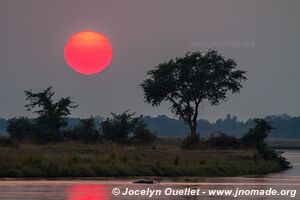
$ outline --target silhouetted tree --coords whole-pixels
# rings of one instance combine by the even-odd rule
[[[151,132],[148,128],[146,124],[142,121],[140,121],[136,126],[133,132],[133,135],[131,139],[130,139],[132,143],[141,144],[152,144],[156,139],[156,135]]]
[[[234,60],[225,58],[215,50],[210,50],[206,53],[198,52],[188,53],[183,57],[179,57],[160,64],[153,69],[147,72],[148,78],[142,82],[141,86],[144,92],[145,101],[152,104],[152,106],[159,106],[162,102],[167,101],[171,103],[170,110],[183,119],[190,129],[190,140],[192,144],[197,144],[199,140],[198,134],[196,133],[198,112],[200,103],[206,100],[212,105],[217,105],[221,102],[226,100],[226,95],[228,91],[235,93],[239,92],[242,85],[242,81],[246,80],[245,73],[247,72],[240,70],[236,70],[237,65]]]
[[[35,121],[36,134],[36,139],[40,142],[45,142],[57,140],[61,137],[60,132],[59,132],[61,128],[67,125],[67,121],[66,119],[68,115],[70,115],[72,109],[78,107],[71,101],[70,97],[62,98],[56,101],[52,100],[55,93],[52,89],[52,87],[50,87],[45,90],[41,92],[37,93],[33,93],[32,91],[25,91],[26,99],[29,103],[25,105],[28,111],[32,111],[38,115]]]
[[[24,117],[19,117],[21,118],[15,118],[8,120],[8,124],[7,129],[6,129],[12,139],[20,140],[31,139],[33,132],[33,126],[29,119]]]
[[[291,163],[287,160],[282,155],[283,152],[278,152],[275,150],[269,147],[265,141],[268,136],[269,133],[274,129],[270,123],[263,119],[255,119],[254,121],[256,125],[255,126],[254,128],[249,129],[248,133],[244,135],[241,139],[242,143],[247,147],[253,147],[257,149],[257,154],[254,154],[255,159],[273,160],[277,160],[282,169],[286,169],[290,168]]]
[[[129,137],[134,131],[136,127],[141,121],[141,116],[139,117],[134,117],[135,113],[129,113],[129,109],[121,114],[116,114],[112,113],[112,119],[108,118],[104,121],[101,124],[101,128],[103,136],[105,140],[111,141],[119,143],[128,143],[129,139]]]
[[[100,141],[101,139],[101,135],[97,128],[95,124],[95,119],[91,116],[90,118],[82,119],[80,120],[80,124],[71,130],[65,131],[65,135],[66,139],[70,139],[72,140],[81,142],[86,143],[95,143]]]
[[[248,133],[244,135],[241,139],[243,143],[246,147],[253,147],[257,149],[260,154],[263,150],[264,150],[267,145],[266,146],[265,140],[268,136],[268,135],[271,131],[273,129],[272,125],[263,119],[256,119],[254,120],[255,124],[255,127],[250,129],[249,129]]]

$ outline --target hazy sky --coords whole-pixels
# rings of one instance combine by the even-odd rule
[[[52,85],[59,96],[70,96],[81,106],[73,112],[73,116],[85,117],[92,115],[108,116],[110,112],[119,112],[129,109],[136,112],[154,116],[164,114],[174,117],[168,110],[168,103],[156,109],[144,103],[142,89],[138,86],[144,78],[146,71],[160,63],[174,57],[183,55],[188,51],[205,51],[213,47],[226,56],[235,59],[240,69],[247,70],[248,80],[240,94],[230,95],[227,102],[215,107],[204,104],[199,117],[211,120],[223,117],[228,113],[235,115],[240,119],[244,120],[250,117],[261,117],[267,115],[286,113],[293,115],[300,115],[300,64],[300,11],[300,1],[250,0],[246,1],[212,0],[203,1],[197,0],[113,0],[102,1],[95,0],[0,0],[0,117],[10,117],[30,114],[24,110],[25,99],[23,90],[30,89],[38,91]],[[86,29],[99,32],[107,36],[113,45],[113,59],[110,65],[100,74],[88,76],[78,74],[64,64],[63,49],[70,35]]]

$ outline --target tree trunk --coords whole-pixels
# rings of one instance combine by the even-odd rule
[[[192,145],[196,147],[199,146],[199,139],[200,139],[198,134],[197,133],[197,124],[198,110],[200,101],[196,101],[195,104],[195,111],[191,121],[191,135]]]
[[[195,147],[199,145],[199,137],[196,130],[197,128],[197,124],[192,124],[190,127],[190,135],[191,133],[190,138],[191,141],[190,142],[193,148],[194,147]]]
[[[193,124],[190,128],[191,134],[191,138],[193,138],[193,140],[196,136],[197,135],[196,130],[196,126],[194,125]]]

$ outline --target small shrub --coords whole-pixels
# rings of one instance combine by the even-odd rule
[[[222,149],[237,149],[241,147],[240,140],[232,136],[227,135],[224,133],[219,133],[217,136],[211,135],[209,139],[206,141],[209,146],[213,148]]]
[[[139,122],[136,126],[133,132],[133,137],[131,138],[130,139],[131,142],[137,144],[151,144],[156,140],[156,136],[149,130],[144,122]]]
[[[30,139],[28,138],[32,137],[33,131],[33,125],[28,118],[22,117],[18,118],[13,118],[9,120],[8,121],[7,131],[12,139],[21,140]]]
[[[193,138],[190,136],[187,137],[182,141],[181,146],[182,149],[187,149],[185,150],[192,149],[199,149],[200,147],[200,138],[198,134],[197,135],[197,136]]]

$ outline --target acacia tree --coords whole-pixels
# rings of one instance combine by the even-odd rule
[[[48,88],[41,92],[35,93],[31,91],[25,91],[26,99],[29,103],[25,105],[27,111],[32,111],[38,115],[36,121],[36,125],[46,128],[51,131],[59,132],[59,129],[67,124],[66,117],[71,114],[71,110],[77,107],[71,100],[70,97],[62,98],[56,101],[52,100],[55,93],[52,89],[52,87],[48,87]]]
[[[190,138],[192,143],[197,143],[199,136],[196,131],[199,106],[201,102],[207,100],[210,105],[217,105],[226,100],[226,95],[228,91],[235,93],[239,92],[242,86],[242,82],[246,80],[245,71],[235,69],[237,65],[234,60],[225,58],[215,50],[210,50],[206,53],[200,52],[187,53],[184,57],[178,57],[162,63],[155,67],[154,69],[147,72],[148,78],[142,82],[141,86],[143,90],[145,101],[153,106],[159,106],[162,102],[166,101],[171,103],[171,111],[180,117],[190,127]]]

